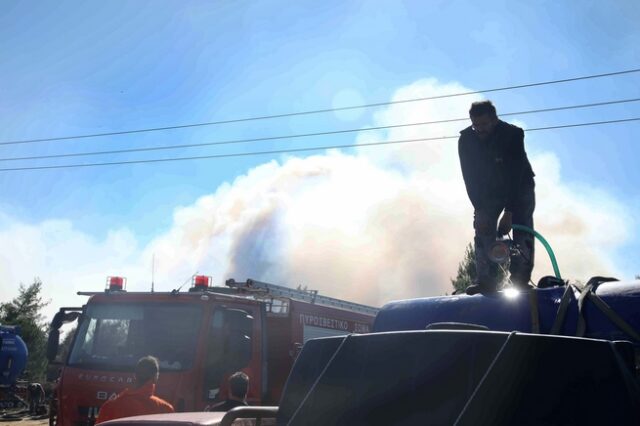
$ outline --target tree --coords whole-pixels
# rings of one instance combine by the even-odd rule
[[[463,260],[459,263],[456,278],[450,280],[454,289],[454,294],[460,293],[464,293],[467,287],[472,284],[476,276],[475,261],[475,251],[471,243],[466,246]]]
[[[50,301],[44,301],[41,295],[42,287],[42,282],[39,278],[35,278],[33,283],[27,286],[20,284],[18,296],[9,302],[0,304],[0,323],[7,325],[15,325],[20,327],[21,337],[26,344],[29,351],[26,374],[26,379],[32,382],[44,382],[47,366],[46,353],[46,326],[42,310]]]
[[[473,283],[476,277],[475,256],[475,252],[473,244],[469,243],[466,248],[463,260],[459,263],[456,278],[450,280],[454,289],[454,294],[464,293],[467,287]],[[498,282],[502,282],[506,276],[505,270],[501,268],[496,268],[498,278]]]

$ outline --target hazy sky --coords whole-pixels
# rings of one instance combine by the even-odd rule
[[[633,69],[638,67],[640,3],[587,1],[324,1],[173,1],[45,2],[4,0],[0,5],[0,142],[132,130],[338,107],[486,89]],[[471,237],[471,212],[458,169],[455,138],[451,140],[325,152],[33,171],[0,171],[0,300],[15,296],[17,285],[41,277],[53,308],[83,300],[72,296],[78,290],[100,290],[107,275],[127,275],[131,289],[148,288],[152,259],[155,255],[157,288],[168,291],[196,271],[214,276],[214,280],[252,277],[290,285],[305,284],[326,294],[379,305],[393,298],[444,294]],[[527,133],[526,146],[538,176],[536,224],[557,251],[561,270],[567,278],[582,279],[602,273],[628,278],[640,273],[638,227],[633,211],[640,209],[637,122]],[[130,135],[33,143],[0,145],[0,169],[207,155],[453,135],[468,123],[367,132],[127,154],[12,161],[6,158],[176,145],[346,129],[466,117],[469,103],[484,96],[477,95],[372,108]],[[588,103],[640,98],[640,72],[619,76],[486,94],[505,113]],[[640,101],[620,105],[507,117],[526,128],[640,117]],[[534,278],[549,272],[548,261],[540,249]]]

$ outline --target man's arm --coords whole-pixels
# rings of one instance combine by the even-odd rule
[[[477,178],[476,168],[468,148],[468,141],[464,141],[464,136],[460,136],[458,143],[458,151],[462,173],[467,193],[472,204],[477,211],[481,206],[481,201],[482,197],[479,185],[481,184]]]
[[[524,170],[526,155],[524,148],[524,131],[518,127],[515,134],[508,143],[509,144],[507,148],[511,154],[507,161],[507,168],[509,184],[507,199],[505,207],[505,211],[512,212],[516,205],[524,173]]]
[[[162,413],[171,413],[175,412],[174,407],[169,403],[161,398],[157,396],[153,395],[150,399],[155,405],[155,409],[154,411],[159,414]]]
[[[226,399],[225,401],[221,401],[217,403],[210,405],[207,406],[204,411],[212,411],[210,412],[217,411],[228,411],[224,408],[227,402]]]

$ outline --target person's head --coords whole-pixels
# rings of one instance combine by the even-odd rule
[[[240,371],[235,373],[230,376],[228,381],[229,385],[230,395],[233,397],[244,400],[248,391],[249,379],[248,375]]]
[[[480,139],[486,139],[494,130],[498,122],[497,112],[495,107],[491,101],[486,100],[472,103],[469,113],[473,128]]]
[[[155,384],[157,382],[159,374],[159,364],[158,359],[152,356],[146,356],[139,359],[135,368],[136,386],[141,387],[151,379]]]

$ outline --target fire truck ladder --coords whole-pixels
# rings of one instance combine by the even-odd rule
[[[237,282],[233,279],[228,279],[225,284],[229,287],[240,290],[262,292],[266,293],[273,297],[285,297],[310,303],[339,308],[351,311],[375,316],[379,310],[378,308],[346,301],[331,297],[318,295],[316,290],[309,290],[295,289],[287,287],[263,282],[251,279],[248,279],[244,282]]]

